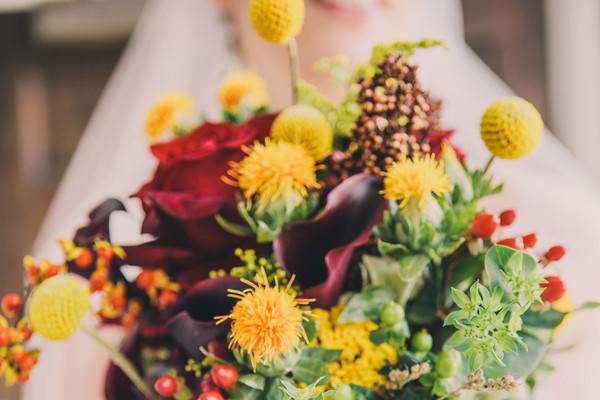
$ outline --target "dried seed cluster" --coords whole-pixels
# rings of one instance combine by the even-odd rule
[[[495,379],[490,378],[486,379],[482,369],[480,369],[468,375],[468,381],[463,388],[467,390],[484,391],[510,391],[515,390],[519,386],[519,382],[509,375]]]
[[[416,74],[417,67],[409,63],[402,53],[389,53],[378,66],[378,71],[371,79],[363,79],[358,82],[359,89],[357,101],[363,111],[356,121],[350,144],[344,154],[332,161],[332,168],[342,180],[354,173],[364,172],[381,174],[394,162],[403,158],[427,153],[431,150],[426,140],[429,130],[438,129],[440,102],[430,98],[429,93],[423,90]]]
[[[399,369],[393,369],[388,373],[386,382],[382,388],[380,394],[387,399],[393,399],[395,393],[401,390],[407,384],[418,379],[431,371],[431,367],[429,363],[425,362],[425,363],[416,364],[409,368],[401,370]]]

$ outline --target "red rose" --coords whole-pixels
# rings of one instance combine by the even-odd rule
[[[231,221],[239,218],[236,210],[235,195],[237,189],[223,182],[222,178],[230,167],[230,162],[241,160],[244,156],[241,146],[251,144],[268,136],[275,114],[262,114],[241,125],[235,125],[228,123],[204,123],[186,135],[167,142],[153,145],[151,151],[158,160],[159,164],[153,179],[142,187],[134,196],[141,200],[146,216],[142,228],[142,233],[150,233],[158,238],[154,245],[159,244],[170,248],[189,249],[203,258],[212,258],[220,256],[240,245],[240,239],[224,231],[216,222],[214,216],[218,213]]]

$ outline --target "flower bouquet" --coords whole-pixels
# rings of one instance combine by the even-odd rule
[[[108,400],[173,398],[178,400],[261,399],[450,399],[502,394],[522,386],[533,390],[538,374],[549,369],[546,359],[556,331],[574,310],[556,265],[566,252],[561,245],[539,250],[535,233],[514,236],[508,232],[517,214],[509,209],[500,213],[484,211],[479,201],[502,190],[490,174],[494,158],[519,159],[536,150],[543,133],[543,123],[534,106],[520,98],[503,99],[489,107],[481,119],[481,136],[492,156],[482,169],[468,167],[464,153],[450,143],[453,132],[441,128],[439,120],[442,105],[422,87],[411,57],[417,50],[443,45],[441,41],[398,42],[374,47],[371,59],[350,74],[339,57],[319,63],[346,87],[346,96],[338,105],[299,78],[295,38],[304,22],[303,0],[252,0],[249,13],[256,33],[267,41],[289,46],[294,104],[277,113],[269,112],[269,98],[264,81],[252,72],[235,71],[222,83],[219,98],[223,111],[223,122],[194,122],[193,101],[184,94],[168,94],[149,111],[146,127],[158,165],[151,180],[134,193],[146,214],[140,231],[153,236],[151,241],[129,246],[112,243],[109,227],[110,214],[127,211],[121,201],[112,198],[99,205],[71,240],[61,240],[63,262],[25,258],[26,293],[4,295],[0,323],[0,373],[7,384],[26,382],[41,353],[27,344],[33,333],[49,340],[65,340],[80,328],[106,348],[113,362],[107,373],[105,393]],[[96,328],[104,324],[120,325],[127,332],[119,350],[109,347]],[[96,326],[83,318],[92,313]],[[590,302],[577,309],[594,307]]]

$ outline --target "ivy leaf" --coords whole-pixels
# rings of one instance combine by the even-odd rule
[[[553,309],[549,309],[549,310],[542,312],[527,311],[522,317],[523,324],[529,327],[535,328],[548,329],[554,329],[560,325],[563,321],[567,314],[558,311]]]
[[[484,368],[484,375],[489,378],[499,378],[508,375],[510,375],[517,379],[525,378],[535,370],[542,360],[547,351],[548,345],[536,336],[523,332],[522,337],[527,350],[522,349],[515,353],[506,353],[503,359],[504,366],[492,364],[488,365]]]

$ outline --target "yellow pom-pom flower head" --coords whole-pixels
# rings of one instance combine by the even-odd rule
[[[180,120],[190,116],[193,109],[193,100],[189,96],[179,93],[171,93],[160,99],[150,110],[146,118],[145,131],[146,135],[153,139],[157,139],[167,132],[176,130],[179,126]]]
[[[43,281],[34,291],[31,296],[28,311],[29,321],[33,331],[50,340],[64,340],[70,337],[79,329],[80,325],[90,306],[89,301],[89,294],[87,286],[82,279],[74,275],[68,274],[62,274]]]
[[[245,108],[255,110],[267,107],[270,101],[265,81],[259,75],[252,72],[242,71],[234,71],[227,76],[221,84],[219,92],[219,100],[225,111],[232,113],[236,113]]]
[[[423,157],[416,157],[412,159],[405,159],[392,165],[384,174],[384,187],[383,194],[386,199],[398,201],[401,208],[405,207],[409,202],[414,201],[420,208],[424,208],[429,202],[433,194],[438,195],[442,195],[451,191],[452,186],[444,170],[442,163],[438,161],[430,154]]]
[[[519,159],[528,155],[536,149],[540,144],[544,129],[544,124],[539,112],[530,102],[518,97],[511,97],[495,103],[486,110],[482,118],[480,126],[481,137],[489,151],[495,156],[505,159]]]
[[[308,105],[298,104],[286,108],[275,120],[272,127],[271,135],[275,140],[298,144],[305,148],[310,155],[316,160],[321,160],[325,158],[332,152],[333,142],[333,131],[326,117],[318,110]]]
[[[231,334],[229,347],[247,355],[254,369],[260,364],[269,362],[279,355],[284,355],[297,348],[302,340],[308,342],[303,323],[308,312],[300,308],[315,300],[309,299],[297,298],[295,292],[292,288],[294,278],[293,276],[285,287],[280,287],[277,282],[272,287],[268,283],[266,274],[263,269],[261,279],[256,283],[242,278],[241,281],[250,287],[244,291],[229,289],[229,296],[238,300],[229,315],[217,317],[218,324],[231,319]]]
[[[305,9],[304,0],[250,0],[249,12],[252,25],[257,34],[266,41],[279,44],[284,44],[301,32],[304,23]]]
[[[309,191],[320,187],[317,180],[316,173],[317,168],[313,159],[303,147],[297,144],[282,142],[275,142],[267,139],[264,144],[257,142],[251,147],[244,146],[242,150],[248,155],[240,162],[231,164],[232,168],[227,172],[232,179],[224,177],[224,181],[241,188],[248,203],[256,198],[259,209],[264,209],[270,204],[282,200],[296,204],[309,195]]]

